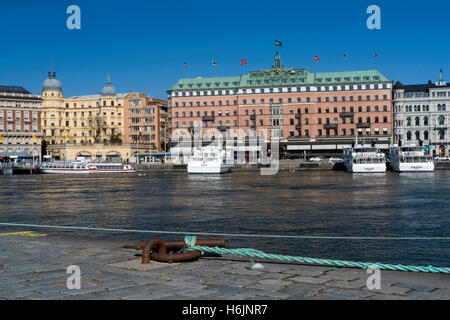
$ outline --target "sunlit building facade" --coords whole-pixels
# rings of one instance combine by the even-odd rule
[[[216,128],[222,132],[225,139],[234,137],[233,130],[245,131],[251,138],[252,131],[262,129],[268,132],[267,136],[278,134],[281,144],[282,156],[298,156],[303,154],[328,153],[342,153],[343,148],[351,145],[358,135],[359,141],[387,150],[392,141],[393,123],[392,98],[392,82],[376,70],[320,73],[312,73],[306,69],[292,69],[283,67],[279,53],[277,52],[273,67],[267,70],[253,71],[245,75],[233,77],[180,79],[168,92],[169,100],[169,109],[172,130],[183,129],[189,131],[195,128]]]

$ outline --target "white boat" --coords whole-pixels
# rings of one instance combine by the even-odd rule
[[[430,155],[425,153],[425,148],[414,144],[400,146],[392,146],[390,149],[389,158],[390,164],[393,170],[399,172],[430,172],[434,171],[434,163],[433,159]]]
[[[365,147],[365,146],[356,144],[353,148],[348,148],[344,150],[344,164],[347,171],[357,173],[381,173],[386,172],[386,167],[385,154],[381,152],[375,147]]]
[[[117,163],[92,163],[86,160],[78,160],[76,161],[57,161],[44,163],[40,168],[40,172],[48,174],[76,174],[99,173],[134,173],[135,169],[129,165],[125,164]]]
[[[137,171],[130,165],[119,163],[91,163],[87,166],[90,168],[96,168],[97,172],[100,173],[134,173]]]
[[[90,163],[83,161],[54,161],[45,163],[40,166],[40,172],[48,174],[83,174],[94,173],[98,170],[94,167],[89,167]]]
[[[228,162],[233,162],[233,151],[230,149],[225,150],[215,146],[206,146],[195,150],[193,156],[189,160],[187,168],[187,173],[212,174],[218,174],[222,173],[229,172],[234,165]],[[229,161],[226,161],[228,157]]]

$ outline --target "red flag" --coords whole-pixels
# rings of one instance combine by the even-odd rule
[[[189,69],[189,67],[186,61],[185,64],[184,62],[185,67]]]
[[[376,58],[377,57],[377,53],[374,53],[374,57]]]
[[[244,59],[239,60],[241,61],[241,65],[247,65],[247,61],[248,60]]]
[[[317,56],[315,56],[314,59],[315,62],[317,62],[321,59]]]

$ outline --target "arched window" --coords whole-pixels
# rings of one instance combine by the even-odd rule
[[[407,126],[411,126],[411,119],[409,116],[407,119]]]
[[[440,130],[439,133],[439,138],[440,140],[444,140],[445,138],[445,131],[444,130]]]
[[[438,119],[439,125],[444,125],[445,123],[445,118],[442,114]]]
[[[420,133],[421,132],[417,131],[415,133],[415,138],[416,140],[420,140]]]
[[[429,125],[429,121],[428,117],[424,117],[424,123],[425,127],[427,125]]]
[[[428,131],[424,131],[424,140],[429,140],[429,135]]]
[[[412,134],[411,133],[409,130],[407,133],[407,140],[410,141],[411,139]]]
[[[419,117],[415,117],[415,126],[419,126],[420,124],[420,118]]]

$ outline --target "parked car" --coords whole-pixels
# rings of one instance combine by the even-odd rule
[[[322,157],[313,157],[308,160],[311,162],[322,162],[326,160]]]
[[[343,160],[342,158],[338,157],[330,157],[328,160],[328,162],[333,162],[331,163],[338,162],[342,162]]]

